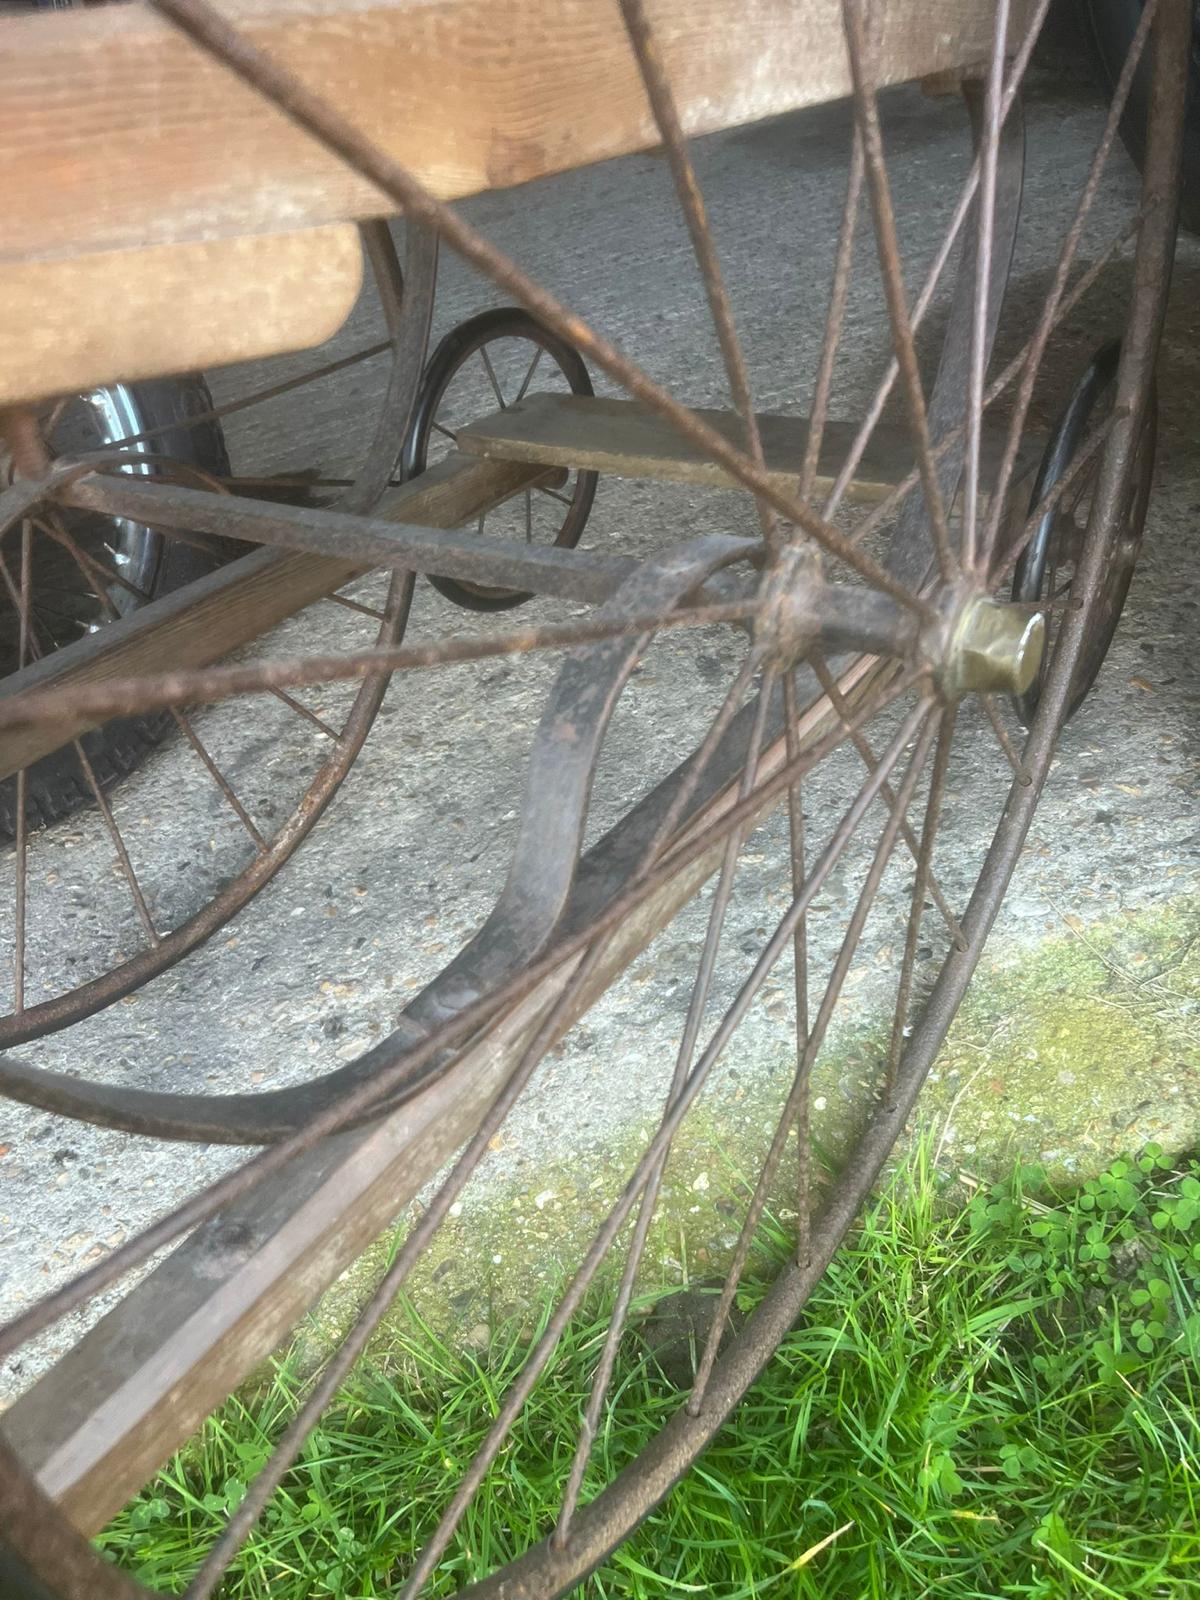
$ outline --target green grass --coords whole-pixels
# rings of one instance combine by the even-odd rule
[[[820,1597],[824,1600],[992,1600],[996,1597],[1194,1597],[1200,1594],[1200,1308],[1200,1166],[1167,1162],[1153,1146],[1072,1193],[1057,1193],[1031,1168],[969,1197],[940,1185],[920,1148],[904,1163],[826,1277],[805,1319],[694,1473],[590,1583],[594,1596]],[[410,1307],[313,1436],[222,1591],[241,1600],[390,1595],[492,1417],[530,1331],[496,1330],[486,1354],[467,1354],[434,1337]],[[292,1410],[303,1385],[285,1359],[254,1401],[233,1401],[104,1534],[102,1545],[145,1582],[180,1589]],[[547,1530],[605,1325],[601,1295],[572,1329],[440,1570],[438,1593],[450,1593]],[[655,1297],[644,1295],[617,1371],[613,1420],[597,1441],[590,1490],[627,1462],[678,1402],[638,1331]],[[786,1239],[768,1224],[759,1243],[763,1277]],[[741,1297],[748,1310],[760,1291],[752,1284]]]

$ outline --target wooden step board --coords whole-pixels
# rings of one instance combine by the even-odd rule
[[[617,476],[726,487],[733,483],[727,472],[659,416],[637,401],[569,395],[534,394],[457,432],[461,451],[483,457],[597,471]],[[867,505],[883,499],[911,470],[914,458],[907,428],[881,422],[875,429],[846,497]],[[758,420],[766,464],[782,490],[795,492],[806,439],[807,419],[760,413]],[[818,501],[828,492],[855,436],[857,424],[831,420],[826,424],[814,493]],[[740,418],[732,411],[700,409],[695,414],[740,448],[744,437]],[[986,483],[998,462],[1003,440],[985,435],[981,478]]]

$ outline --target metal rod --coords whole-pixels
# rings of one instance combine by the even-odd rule
[[[715,601],[664,613],[640,612],[626,617],[529,628],[499,635],[452,637],[432,645],[363,650],[336,655],[286,658],[271,662],[190,669],[20,692],[19,680],[10,680],[8,692],[0,697],[0,730],[32,726],[70,714],[92,720],[251,693],[266,692],[372,676],[379,673],[454,664],[541,649],[553,649],[642,631],[762,620],[764,607],[755,596],[723,602]],[[825,584],[813,589],[811,602],[812,640],[833,651],[852,649],[905,661],[920,659],[920,636],[911,616],[885,597],[859,586]]]
[[[843,19],[854,90],[856,119],[863,141],[879,263],[891,325],[894,351],[898,361],[929,521],[929,528],[942,580],[949,583],[957,574],[958,564],[950,540],[946,511],[932,456],[928,417],[903,279],[903,273],[873,81],[868,69],[868,47],[861,0],[843,0]]]
[[[142,890],[135,873],[124,841],[102,788],[80,740],[74,739],[72,743],[85,779],[100,810],[137,912],[151,945],[159,944],[159,936],[152,919]]]
[[[958,709],[951,704],[943,711],[939,720],[938,738],[916,863],[916,870],[893,1020],[893,1026],[885,1073],[884,1092],[890,1102],[904,1042],[912,980],[927,889],[932,877],[932,860]],[[965,941],[959,931],[956,948],[965,949]]]
[[[618,0],[663,146],[701,276],[732,396],[744,428],[746,454],[760,471],[765,471],[765,459],[744,356],[696,174],[689,157],[677,106],[663,65],[661,53],[642,0]],[[755,497],[763,537],[769,548],[778,544],[777,512],[761,495]]]
[[[553,1539],[560,1549],[567,1541],[600,1416],[609,1387],[619,1345],[670,1148],[669,1142],[649,1176],[639,1204],[634,1230],[584,1416]],[[746,829],[737,827],[728,836],[710,909],[704,944],[693,985],[663,1114],[668,1116],[691,1071],[700,1029],[710,996],[719,949]],[[743,800],[752,790],[757,774],[774,675],[769,668],[764,675],[738,794]]]
[[[977,216],[976,251],[969,366],[963,550],[963,563],[970,572],[975,567],[984,381],[990,343],[987,335],[994,229],[1000,126],[1000,104],[1005,48],[1008,25],[1008,0],[998,0],[994,21],[993,44],[984,98],[980,189]]]
[[[887,819],[840,948],[831,976],[756,1184],[702,1352],[687,1409],[694,1416],[703,1411],[705,1395],[733,1301],[771,1185],[800,1104],[807,1099],[809,1079],[854,956],[884,872],[890,860],[905,815],[928,752],[936,726],[927,706],[925,723],[899,789],[899,804]],[[903,751],[894,746],[888,751],[886,771],[893,770]]]
[[[749,457],[661,387],[487,241],[452,208],[439,200],[405,168],[389,157],[331,105],[305,87],[289,69],[256,46],[205,0],[151,0],[151,4],[190,38],[250,84],[311,135],[388,195],[410,219],[437,233],[467,261],[566,338],[634,396],[641,399],[739,481],[872,584],[921,616],[930,615],[923,601],[838,530],[795,497],[782,491]]]
[[[177,725],[188,741],[260,852],[267,849],[266,841],[233,789],[200,739],[190,719],[177,708],[172,708],[172,714]]]
[[[1067,277],[1082,235],[1083,227],[1092,206],[1133,83],[1134,75],[1158,7],[1158,0],[1146,0],[1111,98],[1105,126],[1093,157],[1085,185],[1059,255],[1050,292],[1044,302],[1035,333],[1028,346],[1010,418],[1004,453],[993,491],[983,542],[983,565],[987,570],[998,534],[1005,496],[1009,487],[1034,388],[1059,303],[1065,291]]]

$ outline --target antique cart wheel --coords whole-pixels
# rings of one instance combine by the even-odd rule
[[[402,458],[406,477],[415,478],[457,446],[457,428],[483,417],[495,403],[502,411],[519,404],[531,393],[564,392],[591,397],[593,390],[585,363],[570,343],[519,308],[503,307],[479,313],[446,333],[426,367]],[[529,489],[488,517],[480,515],[475,530],[482,536],[490,527],[492,535],[569,548],[576,547],[588,520],[598,481],[595,472],[579,471],[562,488],[545,485]],[[435,576],[430,579],[442,595],[469,610],[488,613],[513,608],[531,598],[531,594]]]
[[[6,751],[0,797],[0,826],[15,842],[11,936],[12,985],[0,1008],[0,1045],[13,1045],[73,1023],[120,999],[166,970],[236,915],[288,860],[321,817],[360,752],[387,688],[387,675],[376,675],[329,707],[283,689],[273,692],[276,748],[252,767],[245,752],[261,743],[262,727],[250,731],[242,718],[197,715],[187,706],[115,722],[60,743],[32,763]],[[201,383],[122,386],[51,411],[57,421],[50,443],[63,453],[123,446],[134,473],[143,455],[155,476],[224,493],[236,488],[284,502],[321,499],[368,511],[390,489],[427,339],[437,249],[414,229],[404,276],[384,224],[363,230],[388,337],[367,349],[367,357],[392,356],[379,417],[370,420],[357,478],[324,480],[310,469],[250,479],[231,479],[219,419],[234,414],[242,428],[268,406],[277,389],[256,372],[250,395],[241,387],[215,407]],[[77,603],[108,617],[127,617],[138,603],[172,592],[250,545],[233,536],[148,534],[133,518],[104,518],[78,509],[52,508],[7,534],[5,694],[79,658],[101,635],[82,611],[75,639],[65,637],[42,582],[61,588],[64,568],[76,578]],[[286,560],[253,575],[261,597],[240,616],[216,596],[214,631],[239,644],[281,621],[298,641],[336,606],[338,646],[395,645],[404,635],[412,584],[399,574],[365,592],[356,563],[321,569]],[[114,779],[172,727],[192,747],[195,765],[186,803],[195,833],[208,826],[213,838],[190,880],[158,875],[157,891],[141,883],[140,869],[162,859],[164,830],[178,827],[179,796],[132,821],[139,837],[127,840],[122,825],[127,798],[105,795]],[[105,926],[64,917],[61,874],[29,871],[37,826],[81,805],[94,805],[110,837],[123,889],[99,914]],[[40,953],[75,973],[70,987],[41,979],[36,928],[45,928]],[[280,386],[286,394],[324,375],[314,362],[308,373],[290,374]],[[169,433],[158,432],[181,394],[190,402]],[[19,610],[27,585],[31,603],[28,632],[22,635]],[[242,566],[225,570],[231,594]],[[335,374],[363,357],[329,363]],[[73,932],[81,941],[60,963]],[[243,558],[253,566],[265,552]]]
[[[1039,300],[1029,321],[1001,303],[1017,237],[1025,139],[1018,93],[1045,6],[1011,36],[998,6],[984,91],[970,90],[976,149],[910,307],[863,6],[846,0],[843,17],[855,112],[844,206],[807,424],[755,412],[733,314],[653,22],[639,0],[621,0],[626,33],[699,265],[734,405],[723,413],[691,411],[490,245],[449,206],[202,0],[155,0],[158,9],[556,333],[633,398],[546,397],[460,427],[447,474],[482,473],[502,499],[566,471],[603,471],[746,490],[737,531],[678,531],[651,559],[475,537],[469,516],[431,528],[411,508],[394,530],[313,510],[289,522],[269,510],[115,477],[35,491],[128,514],[152,501],[156,525],[383,552],[393,567],[571,602],[553,622],[468,636],[454,629],[387,655],[394,672],[564,650],[531,750],[505,887],[479,931],[404,1005],[393,1032],[351,1061],[278,1089],[219,1094],[127,1083],[0,1057],[0,1090],[15,1100],[104,1128],[196,1144],[262,1145],[263,1151],[0,1329],[6,1356],[176,1239],[179,1245],[7,1412],[0,1442],[0,1537],[10,1589],[25,1596],[145,1597],[111,1539],[103,1560],[87,1541],[279,1341],[354,1255],[417,1197],[366,1301],[231,1512],[187,1511],[200,1551],[175,1585],[202,1600],[239,1576],[242,1548],[322,1415],[530,1089],[537,1068],[585,1011],[652,945],[629,1008],[670,1043],[596,1065],[601,1093],[637,1105],[637,1152],[624,1162],[596,1143],[577,1271],[529,1339],[520,1373],[501,1394],[484,1382],[471,1437],[439,1450],[434,1481],[398,1484],[387,1539],[355,1575],[410,1600],[423,1592],[548,1597],[568,1593],[639,1527],[716,1434],[803,1309],[899,1138],[970,980],[1024,845],[1077,680],[1144,433],[1173,245],[1188,5],[1148,6],[1090,165],[1061,205],[1058,229],[1037,218]],[[645,1441],[626,1465],[602,1470],[593,1447],[618,1407],[639,1404],[613,1378],[677,1134],[706,1094],[728,1107],[736,1067],[760,1061],[777,1041],[768,1134],[736,1199],[722,1285],[690,1386],[657,1393]],[[1011,598],[1012,573],[1050,506],[1014,523],[1032,404],[1057,411],[1055,335],[1104,268],[1136,239],[1110,419],[1057,475],[1050,497],[1097,458],[1088,527],[1028,738],[1018,747],[997,703],[1024,696],[1041,669],[1045,626]],[[608,1321],[577,1430],[558,1453],[554,1525],[528,1525],[518,1424],[603,1267]],[[0,709],[0,731],[250,692],[266,681],[254,665],[51,693]],[[863,424],[833,420],[831,398],[865,186],[893,356],[851,402]],[[639,796],[622,770],[608,828],[584,850],[595,775],[620,710],[667,684],[673,767]],[[1137,56],[1153,37],[1154,109],[1140,194],[1101,182]],[[924,394],[915,339],[957,240],[961,247],[933,389]],[[830,1063],[827,1051],[854,985],[880,999],[851,1057]],[[778,1191],[796,1219],[785,1250],[756,1253],[760,1222]],[[501,1504],[482,1546],[470,1519],[481,1488]],[[1099,196],[1105,234],[1078,260],[1084,222]],[[894,385],[907,417],[898,434],[878,421]],[[739,1293],[755,1303],[736,1337],[722,1341]],[[837,1145],[830,1173],[817,1164],[813,1125]],[[567,1117],[558,1138],[575,1158],[583,1131]],[[454,8],[435,8],[443,49]],[[646,990],[655,961],[675,976]],[[430,678],[405,679],[414,702]]]
[[[1061,621],[1069,609],[1080,604],[1074,581],[1077,564],[1084,551],[1098,463],[1080,471],[1068,489],[1040,519],[1017,564],[1012,585],[1012,600],[1039,607],[1046,614],[1049,640],[1039,673],[1029,688],[1013,702],[1023,726],[1031,727],[1048,672]],[[1154,468],[1157,400],[1151,386],[1131,477],[1126,493],[1126,509],[1107,553],[1102,587],[1089,612],[1088,635],[1077,664],[1067,716],[1073,716],[1091,689],[1116,632],[1140,551]],[[1098,352],[1074,391],[1047,444],[1030,504],[1031,515],[1059,484],[1093,428],[1111,411],[1120,347],[1113,342]]]

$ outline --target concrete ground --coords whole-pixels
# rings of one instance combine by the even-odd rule
[[[1070,728],[974,993],[936,1074],[928,1103],[944,1160],[972,1174],[1021,1150],[1076,1171],[1151,1137],[1180,1148],[1200,1130],[1200,854],[1196,557],[1200,240],[1181,241],[1160,376],[1160,459],[1143,556],[1124,622],[1096,693]],[[405,999],[445,963],[487,914],[506,872],[528,743],[554,670],[551,661],[515,660],[397,680],[366,749],[332,810],[282,876],[207,948],[111,1010],[20,1053],[50,1067],[129,1083],[220,1092],[296,1081],[351,1059],[388,1030]],[[493,1293],[479,1274],[553,1271],[661,1103],[704,924],[701,905],[679,918],[546,1063],[467,1209],[476,1221],[441,1248],[454,1264],[444,1295],[473,1327]],[[695,404],[723,403],[721,368],[662,161],[647,154],[471,203],[471,219],[657,376]],[[837,106],[707,139],[695,151],[761,407],[802,414],[815,359],[844,184],[847,113]],[[224,1168],[236,1153],[131,1140],[9,1107],[0,1112],[0,1315],[43,1293]],[[783,1091],[791,1040],[790,971],[781,970],[742,1031],[675,1164],[678,1240],[660,1253],[684,1271],[688,1250],[719,1253],[736,1223],[736,1173],[749,1169]],[[657,644],[620,708],[607,744],[589,825],[592,839],[692,744],[737,670],[737,636]],[[242,842],[187,748],[168,746],[115,793],[114,808],[152,905],[165,922],[194,905],[232,869]],[[133,947],[138,931],[99,816],[88,813],[32,842],[29,970],[35,995]],[[1021,342],[1104,118],[1103,105],[1080,73],[1044,71],[1029,95],[1027,192],[1000,353]],[[352,467],[383,379],[376,363],[237,419],[227,431],[241,471]],[[934,249],[969,153],[960,107],[906,90],[887,96],[886,131],[910,284]],[[834,1129],[876,1038],[901,949],[909,863],[891,866],[831,1034],[816,1104]],[[309,726],[275,702],[256,700],[251,711],[201,713],[197,724],[253,813],[266,823],[317,756]],[[642,555],[704,530],[753,531],[753,510],[742,496],[603,481],[584,544]],[[967,713],[937,871],[954,904],[964,902],[1002,801],[1004,766],[985,723]],[[784,830],[776,818],[748,842],[712,1006],[728,1003],[787,901]],[[886,325],[865,225],[838,378],[838,411],[854,417],[887,353]],[[1117,265],[1078,308],[1057,347],[1053,378],[1064,390],[1095,346],[1118,330],[1129,270]],[[861,851],[836,870],[814,909],[813,972],[831,963],[867,859]],[[271,649],[340,647],[369,637],[350,612],[325,604],[281,630]],[[826,837],[862,772],[848,755],[831,761],[805,792],[813,838]],[[441,276],[435,333],[497,300],[491,290],[449,260]],[[1118,151],[1080,254],[1085,264],[1137,190],[1134,169]],[[474,625],[422,583],[409,636],[423,639]],[[218,399],[312,361],[298,356],[257,372],[214,375]],[[330,353],[368,343],[377,320],[369,295]],[[343,689],[305,694],[328,717],[346,703]],[[519,614],[529,620],[563,614],[546,602]]]

